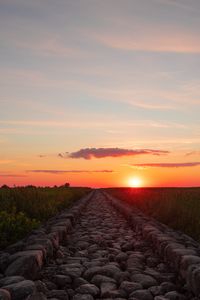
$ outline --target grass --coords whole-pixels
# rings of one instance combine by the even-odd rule
[[[1,249],[17,241],[27,235],[31,230],[40,226],[40,224],[56,214],[60,211],[68,207],[76,200],[87,194],[91,190],[88,188],[73,188],[67,187],[49,188],[21,187],[14,188],[0,188],[0,247]]]
[[[105,190],[110,193],[114,196],[133,205],[138,208],[146,214],[153,217],[159,221],[166,224],[175,229],[183,232],[191,236],[200,242],[200,188],[111,188]]]

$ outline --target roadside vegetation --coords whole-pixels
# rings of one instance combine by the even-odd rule
[[[87,194],[91,190],[88,188],[73,188],[65,186],[52,188],[48,187],[44,188],[38,188],[30,186],[28,187],[22,187],[10,188],[4,185],[0,190],[0,247],[1,249],[17,241],[22,238],[32,230],[40,226],[40,224],[56,214],[60,211],[68,207],[76,200]]]
[[[133,205],[138,208],[146,214],[155,218],[159,221],[164,223],[173,228],[181,231],[191,236],[200,242],[200,188],[116,188],[106,189],[106,191],[110,193],[114,196]]]

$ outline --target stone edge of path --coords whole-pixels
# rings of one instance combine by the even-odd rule
[[[188,289],[193,292],[196,296],[200,296],[200,244],[196,242],[193,238],[181,232],[173,230],[166,225],[161,223],[150,217],[145,216],[139,209],[133,208],[130,204],[122,202],[122,200],[116,198],[104,192],[104,194],[111,203],[113,207],[123,214],[132,227],[137,231],[142,233],[142,236],[151,243],[153,249],[163,260],[169,264],[172,269],[176,271],[179,276],[183,279],[186,284]]]
[[[8,247],[3,251],[0,252],[0,273],[4,275],[0,277],[0,299],[17,299],[13,293],[19,294],[20,299],[26,299],[26,297],[36,291],[33,280],[36,279],[39,272],[44,264],[51,258],[52,258],[57,251],[61,242],[65,239],[75,224],[79,216],[94,194],[92,190],[90,193],[76,201],[71,208],[66,209],[50,219],[38,229],[31,232],[28,236],[16,243]]]

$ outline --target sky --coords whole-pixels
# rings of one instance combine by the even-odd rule
[[[23,0],[0,0],[0,164],[0,184],[17,185],[60,185],[68,182],[73,186],[129,186],[131,178],[140,178],[142,186],[200,186],[200,17],[200,0],[194,0]]]

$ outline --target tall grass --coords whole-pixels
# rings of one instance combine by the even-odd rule
[[[87,188],[72,188],[68,187],[50,188],[21,187],[20,187],[15,188],[1,188],[0,191],[0,248],[3,248],[12,243],[13,243],[22,238],[33,229],[37,228],[40,224],[63,209],[68,207],[76,200],[87,194],[91,190]]]
[[[115,188],[113,189],[108,189],[106,190],[114,196],[119,198],[130,203],[141,210],[146,214],[153,217],[162,222],[177,230],[180,230],[191,236],[200,242],[200,188]]]

